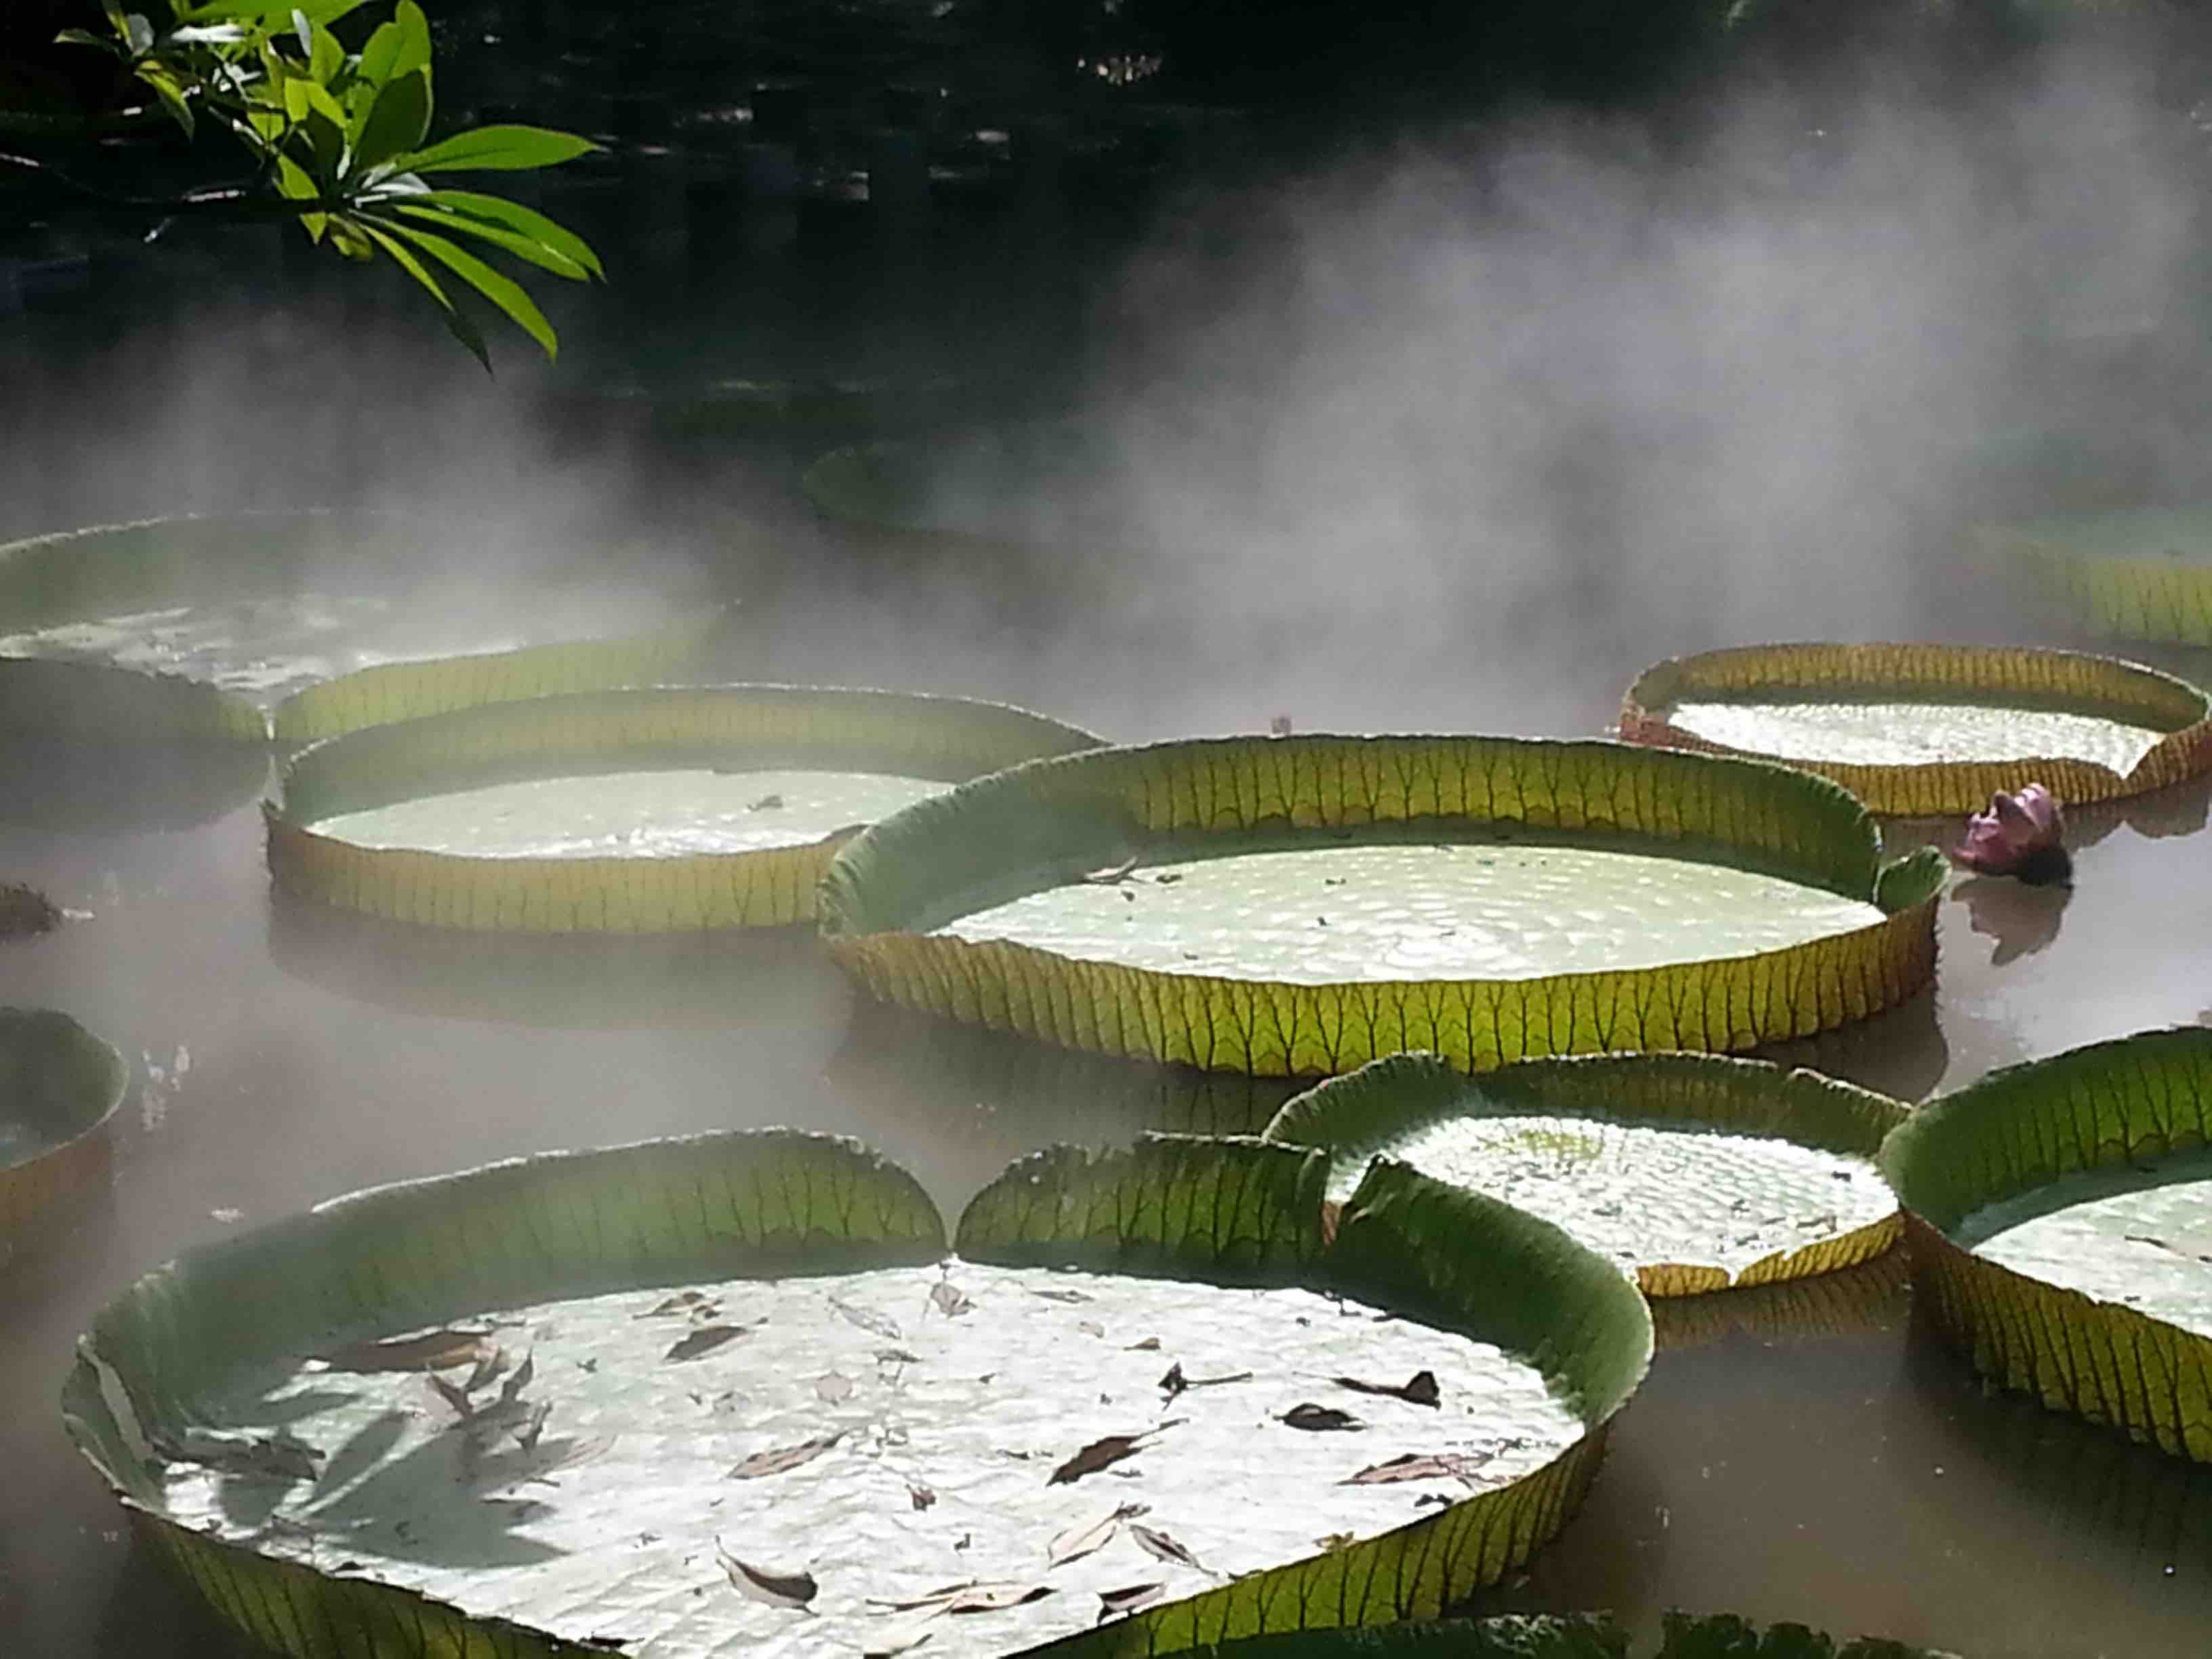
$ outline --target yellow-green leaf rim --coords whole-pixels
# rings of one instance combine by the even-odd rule
[[[657,858],[493,858],[356,845],[309,827],[340,812],[501,781],[624,769],[748,763],[894,771],[956,783],[1031,757],[1094,747],[1099,739],[1073,726],[1005,705],[860,690],[742,685],[653,688],[569,694],[496,703],[359,730],[306,748],[284,768],[276,800],[265,805],[270,873],[281,895],[423,927],[478,932],[641,933],[788,925],[814,917],[816,887],[843,836],[770,850]]]
[[[895,813],[844,848],[823,883],[822,928],[834,954],[876,999],[1073,1048],[1266,1076],[1328,1076],[1403,1050],[1430,1050],[1466,1073],[1547,1054],[1648,1049],[1734,1050],[1823,1030],[1896,1005],[1933,979],[1934,902],[1945,867],[1932,848],[1885,866],[1871,816],[1838,785],[1796,769],[1627,744],[1482,737],[1313,737],[1209,738],[1106,750],[1024,766]],[[1878,906],[1881,921],[1755,955],[1516,980],[1387,981],[1315,985],[1174,974],[1079,960],[1007,940],[975,941],[909,931],[933,906],[989,878],[1046,866],[1076,872],[1115,864],[1152,838],[1330,831],[1432,823],[1440,834],[1516,827],[1762,870]]]
[[[714,611],[664,628],[627,635],[543,644],[507,650],[378,665],[348,673],[293,694],[277,705],[271,716],[276,742],[289,749],[369,726],[484,705],[572,692],[684,683],[696,678],[693,671],[707,659],[726,622],[722,612]]]
[[[2013,560],[2069,609],[2082,624],[2099,636],[2212,647],[2212,564],[2204,559],[2212,531],[2212,514],[2201,512],[2126,511],[1982,527],[1974,533],[1984,553]],[[2166,551],[2174,540],[2194,544],[2195,562]],[[2114,552],[2114,541],[2139,543],[2139,551]]]
[[[2094,654],[2024,647],[1942,645],[1800,643],[1735,647],[1671,659],[1645,671],[1625,694],[1619,730],[1626,741],[1717,754],[1777,758],[1723,745],[1669,722],[1667,711],[1681,702],[1815,697],[1833,701],[1927,699],[2089,714],[2145,726],[2166,733],[2125,774],[2078,757],[2026,755],[1994,761],[1944,761],[1891,766],[1796,757],[1786,763],[1835,780],[1884,816],[1950,815],[1982,811],[1994,793],[2041,781],[2067,805],[2115,799],[2167,787],[2212,770],[2212,699],[2194,685],[2150,668]]]
[[[933,1261],[945,1251],[945,1226],[914,1179],[848,1140],[769,1129],[537,1158],[351,1194],[298,1217],[200,1248],[143,1278],[97,1316],[63,1393],[66,1428],[148,1538],[247,1638],[298,1659],[510,1659],[637,1650],[618,1640],[590,1649],[353,1573],[337,1573],[215,1538],[169,1519],[149,1447],[204,1419],[202,1406],[240,1368],[559,1296]],[[1103,1158],[1062,1147],[1016,1164],[970,1205],[957,1231],[963,1257],[991,1265],[1067,1267],[1332,1290],[1495,1345],[1536,1366],[1585,1425],[1583,1437],[1522,1480],[1477,1492],[1395,1529],[1144,1611],[1055,1644],[1091,1658],[1170,1653],[1239,1637],[1423,1618],[1510,1574],[1563,1527],[1595,1473],[1609,1422],[1643,1379],[1653,1350],[1650,1314],[1632,1284],[1563,1232],[1522,1212],[1378,1160],[1328,1239],[1322,1232],[1319,1156],[1256,1141],[1162,1138]]]
[[[1267,1140],[1325,1150],[1334,1164],[1332,1186],[1340,1186],[1370,1158],[1400,1145],[1407,1133],[1456,1117],[1571,1118],[1662,1127],[1703,1127],[1870,1158],[1908,1111],[1900,1102],[1808,1070],[1788,1070],[1767,1062],[1699,1054],[1656,1053],[1534,1060],[1509,1065],[1472,1081],[1431,1054],[1393,1055],[1328,1081],[1286,1103],[1262,1134]],[[1862,1264],[1889,1250],[1901,1235],[1901,1219],[1893,1209],[1875,1221],[1759,1258],[1733,1274],[1711,1263],[1638,1259],[1633,1275],[1645,1295],[1655,1298],[1696,1296],[1832,1273]]]
[[[1906,1210],[1906,1234],[1921,1294],[1938,1328],[1985,1378],[2182,1456],[2212,1463],[2212,1340],[2117,1303],[2105,1302],[1991,1262],[1955,1242],[1952,1231],[1977,1211],[2079,1172],[2148,1164],[2171,1155],[2203,1150],[2212,1135],[2212,1029],[2186,1028],[2138,1034],[1992,1073],[1972,1085],[1930,1102],[1886,1139],[1881,1165]]]
[[[51,1010],[0,1007],[0,1123],[15,1132],[7,1139],[19,1148],[11,1155],[0,1151],[0,1262],[12,1255],[20,1239],[59,1207],[105,1180],[110,1165],[109,1122],[129,1084],[130,1069],[116,1050],[65,1015]]]

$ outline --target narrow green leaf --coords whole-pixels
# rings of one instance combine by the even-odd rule
[[[374,87],[381,87],[393,77],[395,64],[402,47],[403,33],[396,23],[388,21],[380,25],[371,33],[356,62],[356,73],[362,80]]]
[[[309,67],[318,83],[328,88],[344,66],[347,55],[336,39],[326,27],[317,25],[312,28]]]
[[[537,306],[520,284],[444,237],[387,220],[384,222],[396,234],[415,243],[483,295],[539,343],[550,359],[557,358],[558,337]]]
[[[280,154],[277,158],[277,185],[280,192],[289,199],[315,200],[321,192],[313,177],[289,156]],[[313,243],[320,244],[327,223],[327,216],[320,214],[301,215],[301,223]]]
[[[61,31],[56,37],[56,44],[76,44],[92,46],[105,52],[114,52],[116,42],[82,29],[70,28]]]
[[[532,126],[503,125],[483,127],[456,134],[425,149],[394,159],[409,170],[418,172],[476,170],[524,170],[559,164],[601,148],[578,136]]]
[[[605,273],[599,256],[583,239],[541,213],[506,198],[479,192],[441,189],[429,191],[410,198],[415,203],[444,207],[470,216],[498,223],[533,240],[605,281]]]
[[[181,88],[167,70],[158,65],[147,65],[137,70],[137,77],[151,88],[188,139],[195,133],[195,118]]]
[[[461,319],[455,306],[437,281],[403,243],[365,217],[349,221],[386,253],[434,297],[447,320],[447,326],[490,373],[491,367],[488,349],[472,321]]]
[[[506,250],[514,256],[572,281],[587,281],[592,274],[577,262],[531,238],[485,221],[422,204],[417,198],[396,203],[394,210],[438,226],[453,233],[476,236]]]
[[[231,20],[280,27],[304,15],[312,24],[330,25],[364,3],[366,0],[296,0],[296,4],[283,0],[201,0],[201,3],[176,9],[176,21],[181,24],[197,24]]]
[[[428,71],[419,70],[387,82],[356,134],[349,171],[356,176],[419,144],[428,129],[432,104]]]
[[[399,0],[392,23],[399,38],[388,74],[394,77],[420,70],[428,70],[432,62],[432,39],[427,16],[415,0]]]

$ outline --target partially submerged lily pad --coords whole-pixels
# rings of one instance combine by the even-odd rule
[[[848,1143],[775,1130],[543,1158],[362,1194],[180,1258],[118,1297],[82,1340],[64,1402],[71,1433],[149,1534],[247,1635],[296,1655],[453,1652],[480,1640],[512,1653],[852,1650],[1000,1653],[1059,1637],[1099,1652],[1166,1652],[1232,1635],[1425,1615],[1512,1570],[1564,1522],[1595,1470],[1607,1420],[1639,1381],[1651,1351],[1649,1318],[1631,1285],[1555,1228],[1382,1164],[1323,1241],[1317,1158],[1255,1142],[1162,1140],[1097,1162],[1066,1149],[1017,1165],[969,1206],[949,1259],[941,1224],[913,1181]],[[1418,1369],[1434,1394],[1419,1401],[1352,1385]],[[1328,1433],[1302,1420],[1322,1410],[1348,1419]]]
[[[305,750],[288,765],[268,817],[270,866],[282,892],[397,921],[480,932],[643,933],[794,923],[814,915],[814,886],[837,846],[872,817],[1015,762],[1096,745],[1091,734],[1018,709],[958,699],[776,686],[714,686],[586,693],[500,702],[356,732]]]
[[[614,592],[594,581],[574,587],[541,574],[526,605],[450,555],[455,546],[478,547],[481,529],[391,512],[311,509],[166,518],[44,536],[0,544],[0,655],[105,665],[212,686],[265,708],[305,689],[358,670],[456,651],[495,652],[611,628],[616,636],[580,653],[528,659],[507,678],[547,690],[629,684],[648,660],[688,649],[697,626],[640,634],[668,618],[668,602],[633,585]],[[383,702],[449,707],[483,690],[482,668],[471,674],[381,677],[314,700],[285,717],[293,742],[359,724]]]
[[[1740,647],[1668,660],[1641,675],[1625,696],[1620,729],[1628,741],[1784,761],[1841,781],[1876,811],[1893,815],[1966,812],[1980,809],[1994,793],[2042,781],[2069,805],[2154,791],[2212,769],[2212,701],[2199,688],[2145,666],[2080,653],[2016,647],[1810,644]]]
[[[2212,646],[2212,513],[2203,508],[2137,508],[2050,518],[2017,525],[1985,526],[1977,533],[1985,551],[2015,562],[2068,605],[2080,623],[2100,635],[2194,646]]]
[[[1888,1137],[1882,1167],[1904,1204],[1916,1269],[1939,1328],[1985,1376],[2179,1455],[2212,1462],[2212,1234],[2203,1219],[2212,1205],[2212,1030],[2191,1028],[2141,1034],[1994,1073],[1966,1088],[1936,1099]]]
[[[46,1010],[0,1008],[0,1261],[4,1261],[24,1236],[60,1206],[105,1180],[111,1159],[106,1125],[128,1086],[129,1069],[116,1050],[62,1013]]]
[[[1329,1075],[1403,1049],[1431,1049],[1471,1072],[1542,1054],[1650,1048],[1735,1048],[1816,1031],[1896,1004],[1933,974],[1932,901],[1942,869],[1932,850],[1885,866],[1866,811],[1832,783],[1783,769],[1619,744],[1481,738],[1312,737],[1199,740],[1109,750],[1025,766],[896,814],[844,848],[823,884],[823,929],[838,957],[877,998],[1077,1048],[1264,1075]]]
[[[1900,1103],[1813,1073],[1705,1054],[1653,1054],[1523,1061],[1470,1079],[1431,1054],[1384,1058],[1290,1101],[1266,1130],[1267,1139],[1328,1151],[1332,1202],[1348,1197],[1371,1158],[1388,1155],[1437,1179],[1504,1200],[1560,1225],[1633,1276],[1649,1297],[1675,1297],[1759,1285],[1848,1267],[1887,1251],[1901,1230],[1894,1199],[1871,1161],[1885,1133],[1905,1115]]]

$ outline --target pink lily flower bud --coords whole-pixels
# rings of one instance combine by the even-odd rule
[[[1971,817],[1964,841],[1950,851],[1954,862],[1984,875],[2010,876],[2033,885],[2071,882],[2071,860],[2063,843],[2063,820],[2059,802],[2043,785],[2031,782],[2014,795],[1999,792],[1993,795],[1989,811]]]

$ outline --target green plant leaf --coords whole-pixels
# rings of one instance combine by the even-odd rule
[[[403,32],[396,22],[387,21],[378,26],[369,36],[356,60],[356,72],[361,80],[374,88],[380,88],[392,78],[403,44]]]
[[[403,242],[363,216],[348,216],[348,224],[374,242],[437,301],[450,332],[477,358],[489,374],[492,371],[488,347],[476,325],[460,313],[436,280]]]
[[[459,214],[501,225],[537,243],[604,281],[605,274],[599,257],[585,240],[542,213],[505,198],[483,193],[435,188],[410,198],[410,203],[445,208]]]
[[[427,70],[417,70],[386,81],[366,116],[355,129],[353,151],[348,165],[348,173],[356,178],[419,143],[428,129],[432,114],[430,78]]]
[[[143,65],[137,70],[137,77],[153,90],[168,113],[188,138],[195,133],[196,126],[194,115],[182,86],[166,67],[150,64]]]
[[[310,33],[309,69],[317,82],[328,88],[346,65],[346,53],[327,27],[317,24],[311,27]]]
[[[520,285],[446,238],[386,219],[383,222],[392,233],[416,244],[481,293],[539,343],[550,360],[557,358],[559,343],[551,325]]]
[[[427,15],[416,0],[398,0],[392,26],[398,30],[398,38],[387,73],[393,76],[431,70],[433,53],[432,34]]]
[[[229,21],[281,27],[293,23],[295,16],[303,16],[312,24],[329,25],[350,13],[368,0],[297,0],[297,4],[283,0],[199,0],[199,3],[178,8],[176,14],[178,22],[196,24]]]
[[[131,13],[126,15],[124,21],[124,40],[130,55],[135,58],[143,56],[151,50],[155,38],[150,25],[143,14]]]
[[[527,125],[501,125],[478,128],[452,136],[428,148],[396,158],[397,165],[408,171],[526,170],[562,163],[600,149],[599,145],[575,135]]]
[[[403,198],[388,204],[389,210],[428,222],[456,234],[477,236],[517,257],[571,281],[589,281],[591,273],[574,261],[528,237],[479,218],[419,204],[419,198]]]
[[[77,44],[91,46],[112,54],[118,51],[118,42],[112,38],[100,36],[80,28],[68,28],[61,31],[56,37],[57,44]]]

